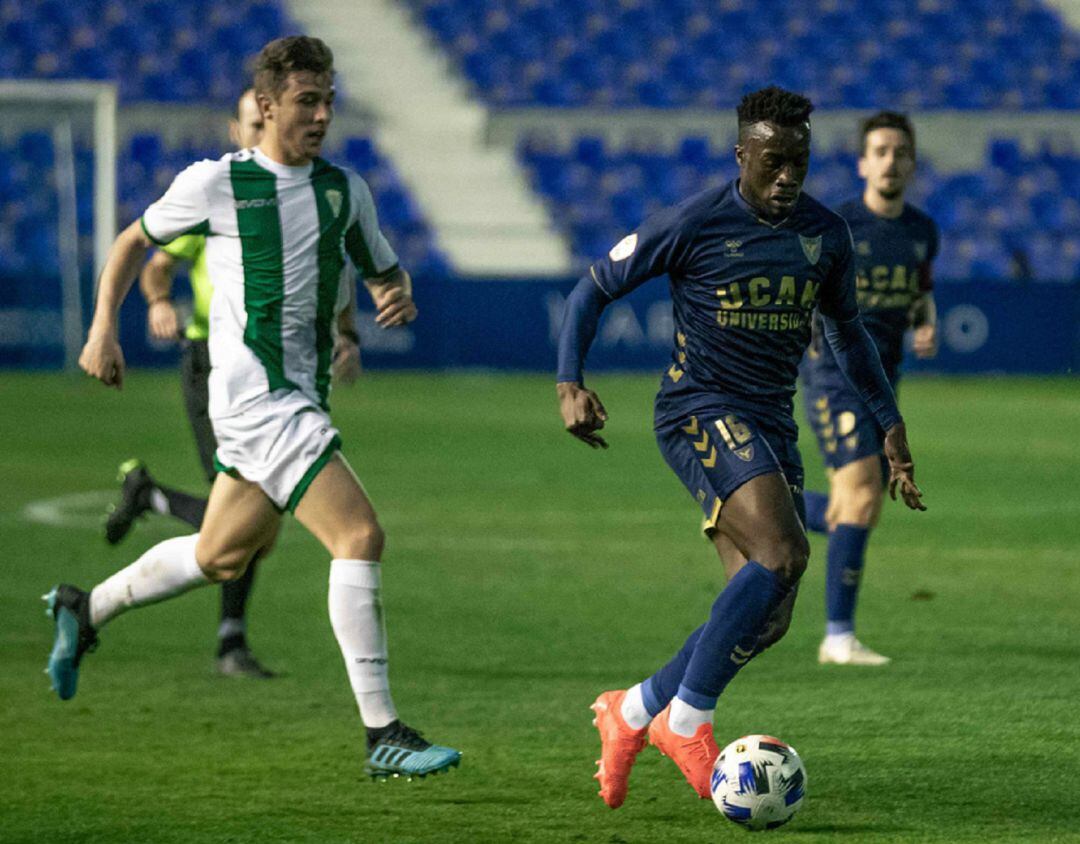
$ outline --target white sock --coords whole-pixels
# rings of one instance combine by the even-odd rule
[[[196,561],[195,548],[198,534],[163,541],[152,547],[134,562],[94,587],[90,595],[90,621],[95,628],[99,628],[128,609],[152,604],[180,594],[210,582]]]
[[[623,719],[633,730],[639,730],[648,726],[652,719],[645,707],[640,682],[629,689],[623,699],[620,710]]]
[[[346,664],[349,679],[365,726],[371,728],[386,726],[398,717],[389,691],[387,640],[380,595],[381,567],[379,562],[347,559],[334,559],[331,564],[328,601],[331,624]]]
[[[683,737],[693,737],[702,724],[713,724],[714,710],[704,710],[696,708],[677,697],[672,700],[670,707],[669,725],[673,732]]]
[[[164,493],[158,487],[152,487],[150,494],[150,505],[152,511],[160,515],[171,515],[168,499]]]

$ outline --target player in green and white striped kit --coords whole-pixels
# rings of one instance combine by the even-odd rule
[[[333,69],[330,51],[319,39],[297,36],[270,42],[256,59],[255,90],[266,128],[259,146],[193,165],[178,176],[164,196],[117,238],[102,275],[94,319],[80,361],[81,368],[107,385],[121,386],[124,360],[116,338],[116,315],[148,248],[190,233],[205,234],[208,268],[215,285],[210,314],[210,414],[218,444],[215,460],[219,468],[200,533],[159,543],[132,564],[86,592],[64,583],[46,596],[57,627],[48,671],[62,700],[75,695],[81,658],[95,645],[100,627],[127,609],[161,601],[202,585],[236,578],[276,534],[282,513],[288,509],[332,554],[329,593],[330,618],[367,731],[368,771],[374,776],[427,775],[459,764],[460,752],[429,743],[398,719],[388,685],[386,637],[380,597],[380,561],[384,538],[372,504],[340,452],[341,440],[328,415],[333,328],[344,261],[351,260],[364,277],[383,327],[402,325],[415,318],[410,279],[379,230],[370,190],[359,176],[318,157],[333,113]]]

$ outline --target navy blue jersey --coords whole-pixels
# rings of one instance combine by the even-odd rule
[[[895,218],[887,218],[874,214],[860,197],[843,204],[837,210],[848,222],[854,240],[857,298],[864,324],[875,343],[890,382],[895,385],[898,379],[903,353],[903,336],[908,327],[912,305],[919,297],[932,289],[931,263],[938,252],[938,234],[936,225],[928,215],[906,203],[901,214]],[[811,359],[810,365],[839,383],[842,378],[834,356],[825,342],[815,343],[815,351],[821,355]]]
[[[798,363],[810,339],[814,306],[841,323],[857,317],[852,241],[844,219],[804,193],[787,217],[775,224],[762,218],[739,194],[736,180],[723,187],[706,191],[653,216],[590,268],[593,281],[612,299],[626,294],[646,281],[665,273],[669,275],[676,331],[673,362],[664,381],[696,391],[717,393],[758,406],[773,406],[790,414]]]

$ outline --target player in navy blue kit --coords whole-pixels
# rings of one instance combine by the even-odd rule
[[[559,343],[558,397],[566,430],[589,445],[607,448],[599,432],[608,416],[597,394],[584,386],[582,367],[604,306],[650,279],[668,273],[676,326],[674,355],[655,402],[655,429],[662,455],[699,503],[729,579],[706,620],[661,670],[628,690],[604,691],[593,705],[603,747],[598,774],[601,798],[614,809],[623,803],[632,764],[647,739],[675,761],[697,793],[708,799],[711,769],[718,752],[712,730],[713,711],[720,693],[743,665],[786,632],[799,580],[810,552],[800,517],[803,476],[792,407],[798,365],[810,338],[813,310],[820,308],[824,333],[845,372],[886,433],[884,450],[891,464],[890,490],[914,509],[922,509],[903,423],[874,345],[860,321],[855,295],[851,237],[843,219],[800,191],[809,165],[811,103],[802,96],[772,87],[747,95],[739,106],[738,179],[722,188],[706,191],[649,219],[591,267],[569,297]]]
[[[899,380],[905,331],[913,326],[914,353],[923,358],[936,354],[936,314],[932,293],[931,264],[938,250],[938,231],[932,219],[904,201],[905,190],[916,168],[914,129],[906,116],[883,110],[861,124],[862,151],[858,171],[866,183],[863,195],[836,209],[847,220],[854,240],[857,299],[864,323],[877,348],[887,377],[895,390]],[[884,432],[874,414],[848,383],[828,345],[816,334],[803,367],[805,408],[830,478],[830,494],[806,492],[807,528],[829,534],[826,583],[826,633],[818,652],[819,663],[854,665],[885,665],[890,659],[863,645],[855,636],[854,614],[868,536],[880,516],[887,467],[883,452]]]

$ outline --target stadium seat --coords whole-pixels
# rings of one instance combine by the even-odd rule
[[[993,139],[988,146],[984,165],[979,171],[943,174],[936,171],[931,161],[923,161],[911,199],[931,214],[941,227],[942,247],[936,266],[937,277],[947,280],[1010,278],[1055,282],[1075,280],[1080,259],[1080,158],[1075,151],[1048,143],[1036,153],[1027,153],[1011,139]],[[582,269],[653,211],[673,204],[710,184],[720,184],[736,175],[728,144],[718,150],[703,137],[686,137],[673,149],[664,149],[643,138],[624,149],[611,149],[601,138],[583,135],[561,149],[551,136],[539,131],[525,136],[517,149],[535,188],[552,208]],[[854,153],[842,149],[816,155],[806,190],[831,207],[861,193]]]
[[[813,92],[819,107],[873,108],[884,102],[902,103],[906,109],[991,107],[1068,109],[1080,107],[1080,38],[1061,23],[1058,13],[1032,0],[912,3],[907,0],[838,0],[812,5],[792,0],[747,3],[682,0],[651,3],[599,0],[403,0],[453,58],[481,97],[497,108],[537,104],[555,107],[649,107],[729,106],[762,79]]]

